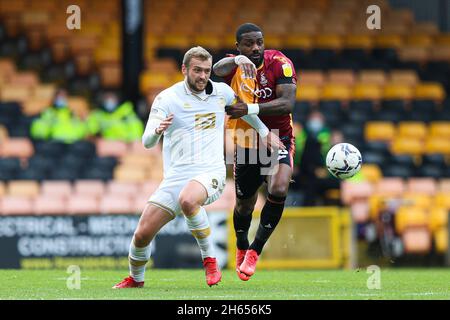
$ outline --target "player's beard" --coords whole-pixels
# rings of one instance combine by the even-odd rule
[[[190,89],[196,93],[199,93],[205,90],[208,80],[205,80],[204,84],[198,83],[198,82],[202,80],[195,81],[188,76],[187,77],[187,83]],[[202,86],[201,88],[197,86]]]
[[[259,54],[259,58],[256,59],[251,56],[248,57],[255,65],[257,68],[262,64],[264,56],[264,53],[257,53]]]

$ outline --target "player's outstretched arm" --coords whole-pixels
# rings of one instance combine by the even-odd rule
[[[231,116],[232,119],[236,119],[248,114],[269,115],[282,115],[291,113],[295,104],[296,90],[296,84],[280,84],[276,86],[276,91],[278,98],[268,102],[262,103],[246,104],[248,103],[239,102],[231,106],[227,106],[225,109],[226,113]]]
[[[245,77],[251,78],[255,78],[257,73],[256,68],[253,62],[244,55],[239,55],[234,57],[227,57],[220,60],[213,65],[213,70],[216,75],[220,77],[224,77],[230,75],[233,70],[240,66],[242,69]]]
[[[161,121],[161,118],[154,115],[150,114],[144,133],[142,137],[142,142],[145,148],[151,148],[157,144],[162,134],[172,123],[173,118],[173,114],[171,114],[166,118]]]

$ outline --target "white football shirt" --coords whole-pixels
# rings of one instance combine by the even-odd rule
[[[163,149],[164,178],[172,174],[195,174],[215,170],[225,170],[224,147],[225,106],[233,103],[235,99],[235,94],[231,87],[224,83],[214,82],[210,80],[208,86],[212,87],[210,94],[197,95],[191,92],[184,81],[179,82],[158,94],[152,105],[151,112],[152,116],[162,120],[170,114],[175,114],[171,126],[164,132]]]

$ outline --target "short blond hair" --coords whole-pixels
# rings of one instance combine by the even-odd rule
[[[212,60],[212,56],[207,50],[200,46],[196,46],[188,50],[185,54],[183,59],[183,63],[188,69],[192,58],[196,58],[202,61],[204,61],[210,59]]]

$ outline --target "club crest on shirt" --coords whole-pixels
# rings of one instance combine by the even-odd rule
[[[266,76],[265,78],[265,74],[263,73],[261,73],[260,78],[260,83],[262,86],[266,86],[268,82]]]

